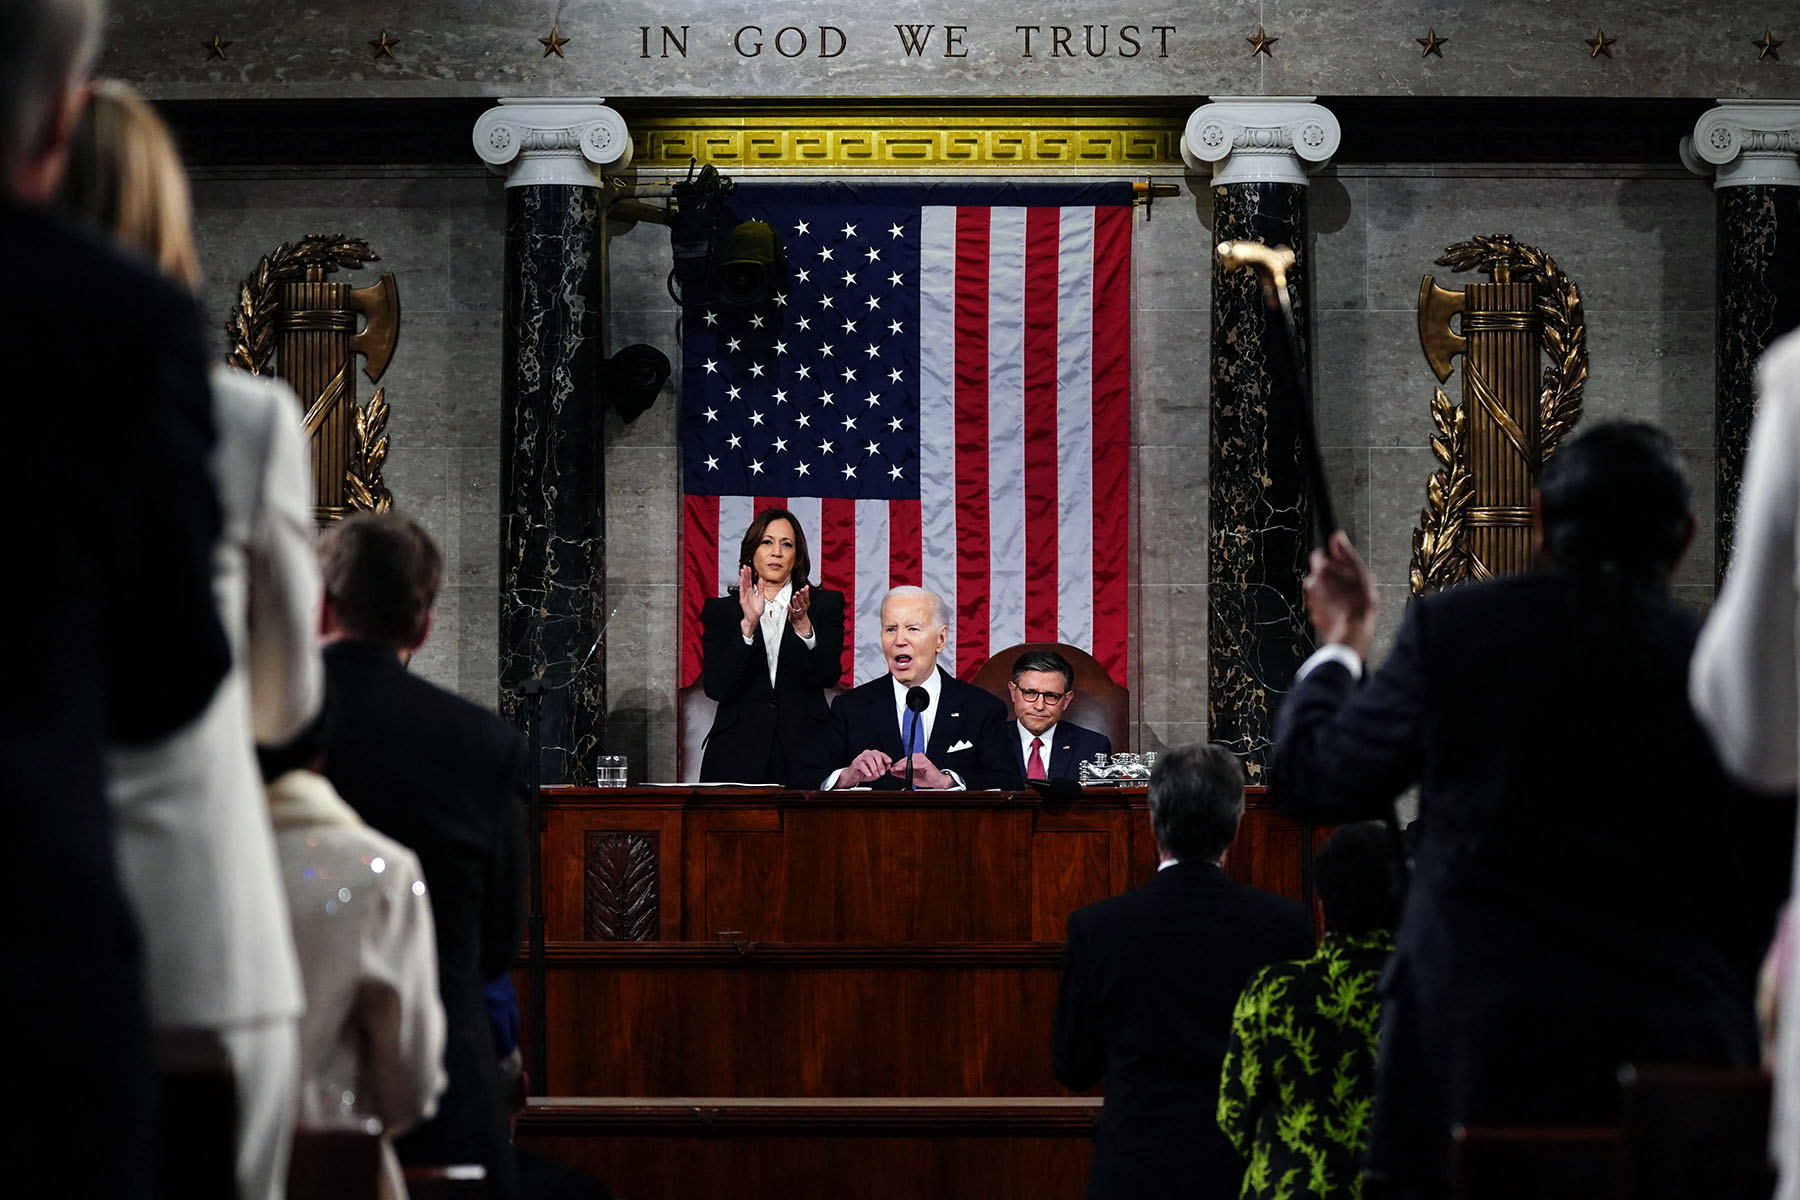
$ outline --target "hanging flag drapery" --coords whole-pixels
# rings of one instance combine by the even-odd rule
[[[682,682],[700,676],[701,605],[737,582],[740,539],[756,510],[786,506],[800,519],[811,550],[814,582],[846,594],[846,684],[882,674],[876,608],[889,586],[920,584],[944,596],[954,616],[944,667],[967,679],[993,651],[1024,641],[1060,641],[1088,649],[1118,682],[1127,682],[1131,222],[1130,185],[889,185],[744,184],[728,197],[739,219],[769,221],[786,244],[788,279],[767,304],[734,308],[691,294],[683,311],[682,442],[683,493]]]

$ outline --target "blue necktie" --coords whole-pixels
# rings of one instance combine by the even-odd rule
[[[923,751],[923,746],[918,742],[920,714],[909,708],[906,711],[902,730],[903,754]]]

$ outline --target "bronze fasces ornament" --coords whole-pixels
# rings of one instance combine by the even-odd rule
[[[365,404],[357,403],[355,376],[358,354],[370,383],[379,383],[396,345],[400,314],[398,290],[391,272],[363,289],[327,277],[341,270],[358,270],[377,259],[363,239],[315,234],[279,246],[259,261],[254,271],[240,284],[238,301],[226,325],[233,364],[256,374],[276,373],[293,387],[299,398],[310,443],[316,520],[322,526],[355,511],[388,511],[393,500],[381,477],[388,448],[386,426],[389,409],[380,386]]]
[[[1440,383],[1448,380],[1456,356],[1462,356],[1462,401],[1457,404],[1438,387],[1431,402],[1432,449],[1440,465],[1427,485],[1427,502],[1414,533],[1410,578],[1412,593],[1419,595],[1470,579],[1483,579],[1527,569],[1532,561],[1530,498],[1539,470],[1579,419],[1588,366],[1583,308],[1579,290],[1548,254],[1501,234],[1454,244],[1436,262],[1457,271],[1484,270],[1491,279],[1456,291],[1440,288],[1429,274],[1422,279],[1419,304],[1421,346]],[[1460,314],[1460,332],[1450,324]]]

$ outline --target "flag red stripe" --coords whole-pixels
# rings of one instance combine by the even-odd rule
[[[786,497],[760,496],[754,498],[754,512],[758,513],[773,508],[786,509]]]
[[[819,573],[822,586],[842,592],[844,597],[845,640],[842,662],[845,687],[853,683],[854,648],[860,632],[856,623],[855,501],[847,498],[824,498],[821,502]]]
[[[706,599],[713,595],[718,567],[718,497],[688,495],[683,498],[682,559],[682,630],[681,687],[699,679],[702,667],[702,647],[701,610]]]
[[[1041,207],[1027,210],[1025,264],[1023,454],[1024,529],[1027,556],[1025,580],[1025,636],[1030,641],[1057,641],[1058,619],[1058,296],[1059,208]]]
[[[990,214],[986,208],[962,208],[957,214],[955,309],[955,376],[957,516],[957,664],[961,675],[968,678],[987,657],[989,620],[988,403]],[[921,436],[941,436],[940,431],[922,430]]]
[[[915,500],[889,501],[889,586],[920,586],[922,579],[923,556],[922,547],[922,522],[920,501]]]
[[[1130,266],[1132,208],[1121,206],[1095,209],[1095,230],[1093,338],[1094,644],[1091,652],[1117,681],[1127,682],[1127,654],[1129,543],[1129,467],[1131,455],[1129,422]]]

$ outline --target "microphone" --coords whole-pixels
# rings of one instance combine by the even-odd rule
[[[906,695],[906,706],[913,714],[922,714],[930,704],[929,693],[921,686],[911,686]],[[905,749],[907,762],[906,790],[914,790],[913,775],[913,736],[921,723],[915,720],[910,731]]]

